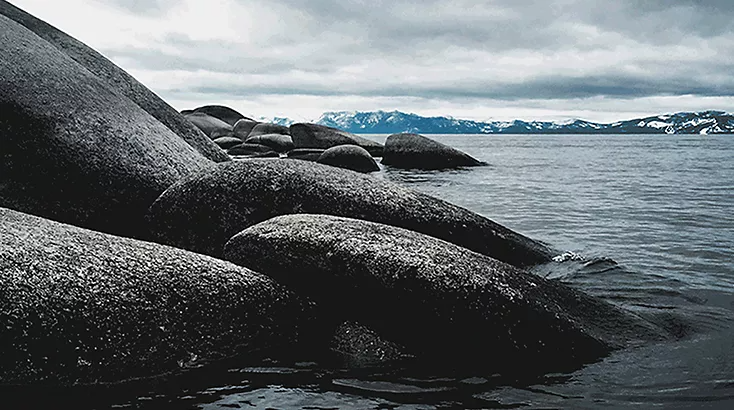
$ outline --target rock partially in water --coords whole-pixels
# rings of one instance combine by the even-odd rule
[[[292,137],[295,148],[320,148],[327,149],[339,145],[357,145],[367,150],[372,156],[381,156],[383,149],[382,144],[338,129],[317,124],[303,123],[298,123],[290,126],[290,134]]]
[[[126,72],[99,53],[81,42],[41,20],[21,10],[5,1],[0,0],[0,14],[22,25],[88,70],[108,87],[115,92],[125,96],[168,128],[183,139],[206,158],[216,162],[225,162],[231,160],[228,156],[200,132],[198,128],[182,117],[179,113],[150,90]]]
[[[228,149],[228,155],[244,155],[259,154],[275,152],[271,148],[263,145],[248,143],[242,143]]]
[[[392,134],[386,139],[382,163],[398,168],[415,169],[442,169],[472,166],[487,165],[465,153],[421,135],[408,133]]]
[[[326,149],[314,148],[297,148],[291,150],[287,152],[287,158],[291,159],[295,159],[315,162],[319,159],[321,155]]]
[[[247,227],[278,215],[298,213],[321,213],[363,219],[403,227],[444,239],[515,265],[526,266],[549,261],[555,253],[543,245],[466,209],[384,180],[346,170],[305,161],[263,160],[247,160],[218,165],[214,168],[179,181],[160,196],[151,207],[149,218],[152,233],[163,243],[215,256],[221,255],[224,243],[231,237]]]
[[[251,131],[256,125],[261,123],[256,121],[248,119],[242,119],[237,122],[233,127],[233,132],[234,136],[243,140],[243,141],[247,139]]]
[[[209,105],[195,108],[192,112],[207,114],[216,118],[228,124],[232,127],[240,120],[244,119],[247,120],[253,120],[250,118],[246,117],[240,113],[233,109],[229,107],[218,105]]]
[[[290,135],[289,127],[284,126],[276,124],[268,123],[259,123],[253,127],[249,134],[248,138],[257,136],[262,135],[273,134]]]
[[[405,349],[397,344],[383,338],[373,330],[363,324],[349,320],[338,325],[330,344],[331,350],[337,353],[348,367],[363,367],[380,366],[412,358],[412,355],[405,353]]]
[[[631,313],[558,283],[541,278],[491,258],[433,237],[391,226],[360,220],[323,215],[281,215],[250,227],[232,238],[225,246],[224,258],[268,275],[298,293],[309,297],[319,304],[321,311],[334,311],[365,324],[379,333],[430,360],[448,361],[457,367],[472,366],[490,367],[493,371],[515,371],[523,373],[572,370],[603,357],[612,350],[640,340],[663,340],[665,332]]]
[[[45,386],[117,382],[133,378],[152,376],[180,370],[274,346],[291,347],[311,308],[270,278],[224,261],[166,246],[95,232],[0,208],[0,352],[0,384],[33,384]]]
[[[243,142],[241,139],[233,137],[220,137],[213,140],[217,145],[226,150],[235,146],[242,144]]]
[[[0,64],[0,190],[0,206],[6,207],[98,230],[129,236],[139,236],[148,231],[143,225],[143,216],[152,202],[170,185],[185,175],[213,164],[167,127],[113,87],[53,45],[18,23],[0,15],[0,49],[4,50]],[[3,12],[12,6],[2,2]]]
[[[319,157],[317,161],[318,163],[365,173],[379,171],[379,167],[368,151],[361,147],[356,145],[339,145],[325,150]]]
[[[202,112],[194,112],[183,116],[201,130],[204,134],[210,138],[216,138],[220,136],[233,134],[232,126],[217,118]]]
[[[277,134],[265,134],[263,135],[251,136],[244,142],[258,144],[267,146],[277,152],[287,152],[293,149],[294,147],[291,137],[289,135]]]

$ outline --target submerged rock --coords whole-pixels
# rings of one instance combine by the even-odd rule
[[[444,239],[515,265],[525,266],[550,261],[553,253],[545,246],[466,209],[383,180],[346,170],[305,161],[263,160],[248,160],[223,164],[179,181],[160,196],[151,207],[149,219],[153,235],[164,243],[215,256],[221,255],[224,243],[232,236],[252,225],[278,215],[298,213],[319,213],[357,218],[403,227]]]
[[[18,23],[0,15],[0,48],[3,54],[0,64],[0,191],[0,206],[6,207],[98,230],[129,236],[139,236],[148,230],[142,227],[143,215],[155,198],[174,182],[193,171],[204,169],[212,164],[189,144],[135,103],[56,47]],[[2,2],[3,12],[10,6]]]
[[[369,152],[363,148],[355,145],[339,145],[325,150],[319,157],[317,161],[318,163],[365,173],[378,171],[379,167]]]
[[[97,77],[101,81],[109,88],[129,99],[180,137],[205,157],[216,162],[225,162],[231,160],[228,156],[200,132],[198,128],[182,117],[179,113],[150,90],[126,72],[99,53],[81,42],[41,20],[4,1],[0,0],[0,14],[22,25],[53,46]]]
[[[257,136],[262,135],[273,134],[290,135],[289,127],[284,126],[276,124],[268,123],[259,123],[253,127],[249,134],[248,138]]]
[[[390,135],[386,140],[382,160],[383,164],[399,168],[414,169],[441,169],[468,166],[477,166],[486,164],[456,149],[418,134],[403,133]]]
[[[240,113],[233,109],[225,106],[217,105],[209,105],[195,108],[192,112],[198,113],[202,113],[207,114],[220,120],[228,124],[232,127],[241,119],[250,120],[250,118],[246,117]]]
[[[160,375],[274,346],[290,346],[296,339],[308,308],[272,279],[227,262],[162,245],[108,235],[0,208],[0,352],[0,384],[63,385],[118,382],[132,378]]]
[[[382,156],[383,145],[374,141],[334,128],[316,124],[304,123],[298,123],[290,126],[290,134],[292,137],[295,148],[321,148],[326,149],[340,145],[357,145],[367,150],[372,156]]]
[[[267,134],[263,135],[260,135],[248,137],[245,142],[250,143],[258,144],[267,146],[277,152],[287,152],[293,149],[294,146],[291,138],[289,135],[275,134]]]
[[[285,215],[270,219],[247,229],[232,238],[226,245],[224,255],[226,259],[266,274],[298,293],[312,298],[323,311],[331,311],[353,318],[425,358],[450,361],[454,366],[489,366],[494,371],[508,370],[525,373],[571,370],[602,357],[614,349],[639,340],[664,339],[662,330],[630,313],[556,282],[546,280],[486,256],[438,239],[412,231],[367,221],[323,215]]]
[[[183,116],[197,127],[207,136],[213,139],[225,135],[233,135],[232,126],[217,118],[202,112],[194,112]]]

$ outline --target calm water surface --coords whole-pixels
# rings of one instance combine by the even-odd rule
[[[680,322],[682,339],[623,350],[573,373],[549,375],[531,380],[506,379],[489,371],[470,374],[454,374],[406,369],[346,369],[306,360],[283,363],[265,362],[255,366],[235,366],[188,377],[153,382],[132,388],[95,391],[98,407],[139,408],[291,408],[314,409],[351,408],[397,409],[440,408],[734,408],[734,191],[734,136],[685,135],[643,136],[527,136],[449,135],[433,137],[491,164],[485,167],[450,171],[410,171],[384,169],[376,175],[459,204],[560,250],[581,254],[585,260],[554,263],[538,268],[536,274],[555,278],[630,309]],[[386,136],[368,136],[382,142]],[[38,399],[29,396],[28,405]]]

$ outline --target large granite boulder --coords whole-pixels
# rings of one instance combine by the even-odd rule
[[[53,46],[97,77],[111,89],[128,98],[184,140],[207,158],[216,162],[225,162],[231,160],[228,156],[207,138],[192,124],[184,119],[178,112],[137,80],[96,51],[74,38],[5,1],[0,0],[0,14],[22,25]]]
[[[661,340],[667,336],[662,329],[628,312],[556,282],[547,280],[459,246],[416,232],[366,221],[323,215],[285,215],[270,219],[247,229],[232,238],[225,246],[225,259],[269,275],[296,292],[312,298],[323,311],[351,317],[421,356],[437,360],[447,360],[457,367],[469,365],[491,366],[492,371],[517,371],[526,375],[538,371],[567,371],[600,358],[616,348],[644,340]]]
[[[303,123],[298,123],[290,126],[290,134],[292,137],[295,148],[318,148],[327,149],[339,145],[357,145],[362,147],[368,151],[372,156],[381,156],[383,149],[382,144],[338,129],[317,124]]]
[[[421,135],[408,133],[401,133],[388,136],[385,143],[382,161],[383,164],[398,168],[415,169],[441,169],[485,165],[487,164],[479,161],[465,153]]]
[[[141,229],[144,213],[153,201],[170,185],[185,175],[213,164],[172,131],[138,105],[56,47],[23,26],[0,14],[0,91],[0,206],[6,207],[98,230],[129,236],[137,236],[148,229]]]
[[[264,145],[269,147],[277,152],[287,152],[293,149],[294,147],[291,137],[289,135],[277,134],[266,134],[262,135],[259,135],[248,137],[245,142],[250,143]]]
[[[243,119],[247,120],[251,120],[250,118],[246,117],[240,113],[233,109],[225,106],[217,105],[209,105],[195,108],[192,112],[207,114],[227,123],[232,128],[239,120]]]
[[[228,149],[228,155],[248,155],[266,153],[274,152],[271,148],[263,145],[248,143],[242,143],[232,147]]]
[[[384,180],[347,170],[305,161],[265,160],[246,160],[220,164],[213,169],[198,173],[179,181],[160,196],[151,207],[149,219],[153,235],[161,242],[215,256],[220,256],[225,242],[243,229],[277,215],[300,213],[319,213],[363,219],[402,227],[444,239],[515,265],[524,266],[550,261],[553,254],[546,246],[468,210],[433,197]]]
[[[229,136],[233,135],[233,130],[231,125],[217,118],[202,112],[194,112],[183,116],[191,122],[207,136],[212,139],[215,139],[222,136]]]
[[[311,308],[269,278],[227,262],[162,245],[104,234],[5,209],[0,208],[0,364],[0,384],[64,385],[113,382],[179,371],[215,360],[238,356],[260,349],[281,346],[291,348]]]
[[[369,152],[360,146],[352,145],[339,145],[325,150],[319,157],[317,161],[318,163],[365,173],[378,171],[379,167]]]
[[[247,139],[251,131],[254,127],[260,123],[256,121],[248,119],[242,119],[237,122],[233,127],[233,132],[234,136],[243,140],[243,141]]]
[[[287,151],[286,155],[288,159],[295,159],[307,161],[311,161],[315,162],[319,159],[321,155],[326,149],[314,148],[297,148]]]
[[[238,138],[232,137],[223,136],[215,139],[213,141],[219,146],[223,149],[228,149],[241,144],[244,142]]]
[[[259,123],[254,126],[250,132],[248,138],[257,136],[262,135],[273,134],[290,135],[289,132],[290,132],[289,127],[284,126],[276,124],[268,123]]]

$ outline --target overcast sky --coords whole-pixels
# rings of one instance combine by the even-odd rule
[[[395,109],[425,115],[444,115],[479,120],[537,119],[558,120],[577,118],[606,122],[652,114],[710,109],[734,111],[734,0],[453,0],[449,1],[415,0],[9,0],[13,4],[50,23],[103,53],[179,110],[213,103],[231,106],[249,116],[285,116],[298,120],[316,119],[323,111]]]

